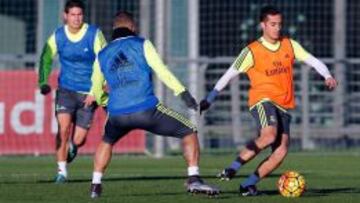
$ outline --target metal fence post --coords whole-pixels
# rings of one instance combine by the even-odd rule
[[[155,5],[155,45],[160,56],[164,56],[165,48],[165,15],[165,0],[156,0]],[[155,153],[155,157],[160,158],[164,156],[165,147],[164,145],[165,141],[164,137],[160,136],[155,136],[154,141]],[[165,91],[164,86],[159,79],[157,79],[155,84],[156,88],[155,92],[160,101],[164,101],[164,97]]]
[[[38,0],[37,9],[38,10],[37,17],[37,27],[36,38],[37,36],[36,42],[37,40],[36,49],[36,58],[40,58],[40,56],[43,44],[44,44],[44,7],[44,0]],[[38,65],[35,66],[38,67]]]
[[[345,78],[345,64],[342,63],[346,58],[346,8],[347,0],[334,0],[334,12],[335,16],[334,23],[334,41],[333,39],[334,45],[334,54],[335,62],[334,66],[335,70],[335,76],[339,82],[337,88],[335,92],[334,113],[335,124],[334,127],[338,134],[340,136],[344,127],[345,121],[344,117],[346,116],[344,112],[345,88],[346,79]]]
[[[305,65],[301,65],[301,96],[302,112],[301,116],[302,120],[301,127],[301,139],[302,149],[307,149],[305,150],[314,149],[314,144],[310,138],[310,133],[309,114],[310,110],[309,103],[309,69],[310,68]]]
[[[200,71],[198,71],[199,67],[197,62],[193,59],[199,58],[199,0],[188,0],[188,53],[188,57],[191,61],[188,68],[189,68],[188,74],[189,76],[189,89],[196,99],[202,99],[199,98],[198,75]],[[199,120],[200,118],[198,113],[194,113],[191,109],[189,113],[190,114],[190,118],[193,123],[199,124]],[[200,146],[202,149],[204,146],[204,142],[203,133],[198,134]]]
[[[150,36],[150,23],[151,19],[150,10],[151,6],[150,5],[150,1],[146,0],[140,0],[140,22],[139,20],[140,26],[140,32],[141,36],[146,37],[144,38],[149,38]]]
[[[232,127],[233,141],[237,148],[240,148],[243,143],[244,143],[244,140],[242,136],[242,131],[243,133],[240,115],[240,101],[239,82],[239,77],[236,77],[231,80],[230,86],[231,98],[231,109]]]

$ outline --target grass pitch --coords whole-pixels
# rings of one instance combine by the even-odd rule
[[[233,160],[234,155],[206,155],[201,158],[201,173],[206,181],[220,187],[223,193],[217,198],[211,199],[203,195],[190,195],[186,193],[184,185],[186,178],[186,166],[181,156],[173,156],[160,159],[156,159],[144,156],[125,156],[115,155],[103,180],[103,196],[96,200],[89,199],[89,188],[92,172],[92,156],[79,156],[69,167],[69,182],[61,185],[53,183],[53,178],[56,172],[56,165],[53,157],[0,157],[0,202],[114,202],[127,202],[131,203],[142,202],[167,203],[190,202],[262,202],[266,203],[273,202],[279,203],[284,202],[320,202],[329,203],[360,202],[360,154],[356,152],[326,153],[319,153],[308,152],[304,153],[290,153],[283,165],[271,175],[258,184],[258,189],[262,191],[267,195],[255,197],[240,197],[237,192],[239,184],[252,171],[265,155],[260,156],[243,167],[236,178],[228,182],[222,182],[216,179],[215,175]],[[307,182],[307,190],[302,197],[292,199],[281,197],[277,191],[276,184],[278,178],[284,170],[298,170],[305,178]]]

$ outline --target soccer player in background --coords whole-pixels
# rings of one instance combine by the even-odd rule
[[[181,98],[189,108],[196,110],[198,106],[194,98],[168,69],[161,59],[150,41],[136,35],[136,25],[131,14],[126,12],[118,12],[113,23],[113,29],[112,41],[99,53],[97,62],[100,64],[94,71],[92,79],[93,83],[92,92],[94,92],[98,104],[102,104],[103,88],[103,84],[105,80],[109,91],[109,96],[107,104],[108,115],[108,119],[105,125],[105,130],[103,138],[97,149],[94,160],[94,168],[91,187],[91,197],[95,198],[100,196],[102,191],[101,180],[104,173],[111,159],[112,148],[114,144],[129,132],[134,129],[141,129],[149,131],[156,134],[174,137],[182,139],[183,154],[187,164],[188,179],[186,184],[188,192],[197,192],[215,195],[219,193],[219,189],[215,187],[208,185],[200,178],[199,167],[199,146],[196,127],[186,118],[182,115],[166,107],[159,102],[158,98],[154,95],[152,77],[154,72],[165,85],[169,87],[173,91],[175,95]]]
[[[100,30],[95,26],[83,22],[85,4],[79,0],[70,0],[66,2],[63,14],[65,25],[57,28],[48,40],[43,49],[40,61],[38,84],[42,95],[45,95],[51,92],[51,88],[48,84],[48,79],[51,72],[52,61],[56,54],[58,54],[61,67],[58,79],[58,88],[56,92],[56,103],[55,110],[58,123],[58,132],[56,136],[56,156],[58,168],[58,173],[54,182],[59,183],[65,182],[67,178],[67,170],[66,165],[74,159],[77,153],[77,148],[81,146],[85,143],[87,133],[90,127],[94,113],[97,107],[94,96],[90,94],[91,82],[91,77],[93,70],[93,65],[97,54],[106,44],[105,38]]]
[[[233,161],[229,167],[225,169],[217,176],[223,180],[230,180],[242,166],[255,157],[259,152],[268,147],[271,147],[272,153],[260,163],[254,172],[240,185],[239,192],[244,196],[252,196],[259,195],[255,185],[279,166],[287,155],[289,143],[291,117],[288,110],[295,108],[294,90],[293,87],[293,65],[295,59],[308,65],[314,67],[317,72],[325,79],[325,85],[331,90],[337,86],[337,81],[332,77],[325,64],[320,61],[302,48],[301,44],[290,38],[281,36],[282,20],[282,14],[276,7],[267,6],[262,8],[260,18],[260,23],[262,31],[262,37],[245,47],[231,66],[219,80],[212,91],[200,103],[200,112],[207,110],[214,101],[219,92],[228,84],[231,79],[242,73],[246,73],[250,81],[249,98],[248,104],[250,112],[254,118],[258,129],[258,137],[248,144],[239,153],[238,157]]]

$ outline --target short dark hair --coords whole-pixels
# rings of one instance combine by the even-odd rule
[[[275,7],[270,5],[268,5],[263,7],[262,8],[260,14],[260,19],[259,17],[260,22],[261,22],[265,21],[268,15],[276,15],[280,14],[281,16],[281,11]]]
[[[118,25],[125,25],[123,24],[135,25],[135,22],[133,14],[129,12],[125,11],[119,11],[115,14],[114,23],[113,21],[114,27],[118,27]]]
[[[65,5],[64,9],[65,13],[68,13],[71,8],[77,7],[82,9],[83,12],[85,9],[85,5],[83,1],[81,0],[68,0]]]

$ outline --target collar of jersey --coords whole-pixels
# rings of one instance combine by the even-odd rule
[[[280,45],[280,41],[278,41],[274,44],[271,43],[267,41],[266,40],[264,37],[261,37],[259,40],[263,46],[272,51],[277,51],[279,49]]]
[[[135,33],[129,29],[127,28],[119,27],[121,28],[118,28],[114,29],[112,34],[112,38],[114,41],[120,39],[129,38],[127,37],[132,37],[136,36],[136,33]]]
[[[113,41],[117,41],[129,38],[136,37],[134,36],[128,36],[124,37],[120,37],[113,40]]]
[[[81,28],[77,33],[71,33],[68,28],[68,25],[65,25],[65,33],[67,37],[70,41],[75,42],[73,43],[80,41],[84,36],[88,28],[88,24],[86,23],[84,23]]]

